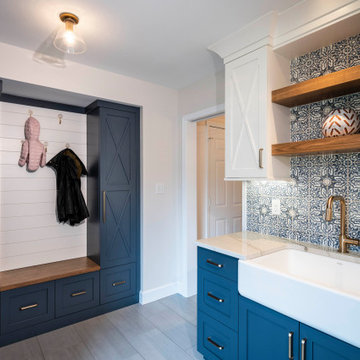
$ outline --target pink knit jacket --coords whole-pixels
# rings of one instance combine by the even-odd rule
[[[38,166],[44,167],[46,163],[46,153],[44,145],[39,141],[40,128],[40,124],[34,117],[29,117],[25,124],[25,140],[22,146],[20,158],[18,163],[20,166],[24,166],[26,162],[28,171],[35,171],[40,167]]]

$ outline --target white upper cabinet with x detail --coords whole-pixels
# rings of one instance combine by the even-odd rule
[[[268,45],[261,48],[228,62],[225,58],[225,83],[226,89],[225,93],[226,147],[226,166],[225,175],[227,180],[268,179],[284,179],[289,177],[289,159],[271,157],[271,147],[273,143],[289,141],[290,121],[288,109],[271,103],[271,91],[280,82],[284,82],[284,74],[289,72],[289,64],[287,60],[274,54]]]

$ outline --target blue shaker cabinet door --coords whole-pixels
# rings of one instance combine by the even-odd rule
[[[299,359],[299,322],[285,316],[250,300],[244,298],[240,296],[239,303],[239,358],[243,360],[276,359]]]
[[[138,110],[118,110],[106,108],[101,108],[100,112],[101,122],[100,180],[101,194],[101,259],[100,264],[102,268],[131,263],[137,261],[139,230],[139,214],[138,210],[139,196],[138,186],[139,176],[139,118]]]
[[[360,359],[360,349],[315,329],[300,323],[300,326],[301,352],[305,352],[305,360],[356,360]]]

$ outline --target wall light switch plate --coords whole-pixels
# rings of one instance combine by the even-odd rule
[[[155,192],[157,194],[164,194],[165,192],[165,184],[163,183],[156,183]]]
[[[281,212],[280,207],[280,199],[272,199],[272,207],[271,209],[272,215],[280,215]]]

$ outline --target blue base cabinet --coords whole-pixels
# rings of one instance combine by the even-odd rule
[[[360,349],[315,329],[300,323],[300,334],[302,351],[304,351],[306,360],[360,360]]]
[[[296,321],[250,300],[240,296],[239,303],[239,349],[240,359],[246,360],[269,359],[299,359],[299,322]]]
[[[238,360],[238,299],[237,269],[238,259],[202,248],[198,248],[198,306],[197,335],[198,339],[197,344],[198,351],[208,360]]]
[[[360,360],[360,349],[313,328],[299,322],[250,300],[240,296],[239,305],[239,359],[244,360],[272,359],[311,360]]]
[[[198,295],[197,348],[206,360],[343,360],[360,360],[360,349],[266,307],[238,294],[238,259],[199,247],[198,248]]]

